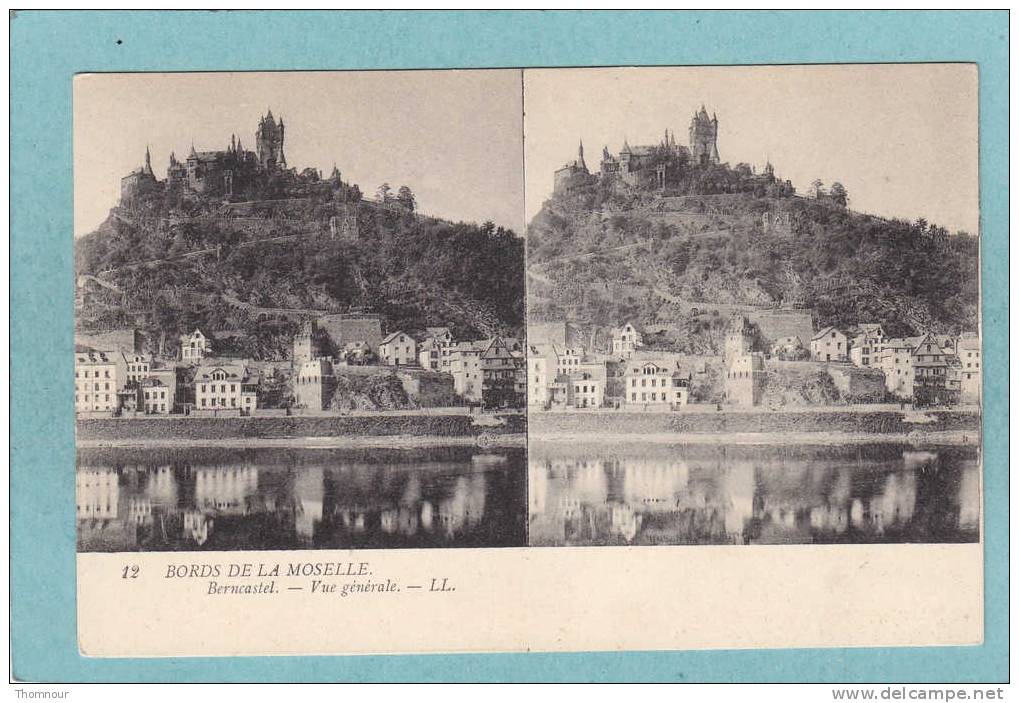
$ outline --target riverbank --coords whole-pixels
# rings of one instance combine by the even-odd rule
[[[522,413],[486,414],[481,415],[441,413],[378,413],[341,415],[221,417],[148,417],[79,419],[76,424],[78,446],[122,446],[136,443],[178,445],[190,443],[239,442],[248,445],[265,442],[298,440],[349,444],[355,441],[387,444],[396,441],[421,445],[431,442],[449,443],[453,440],[481,444],[503,441],[498,438],[526,434],[527,417]]]
[[[667,436],[671,442],[705,436],[729,438],[746,435],[773,436],[775,441],[784,442],[793,437],[804,435],[832,435],[877,436],[884,441],[893,436],[903,437],[951,433],[979,437],[982,417],[977,409],[956,409],[917,411],[882,406],[878,408],[861,407],[833,408],[756,409],[751,410],[692,408],[676,412],[631,412],[606,410],[567,412],[533,412],[529,414],[528,433],[530,438],[555,437],[583,437],[585,441],[607,441],[605,437],[640,437],[641,441],[657,436]]]
[[[791,445],[813,445],[846,446],[885,443],[906,445],[920,448],[931,446],[980,446],[980,432],[947,431],[943,432],[914,432],[909,434],[828,432],[760,433],[652,433],[639,435],[612,433],[600,433],[532,432],[528,437],[528,448],[535,449],[546,445],[550,447],[567,445],[604,447],[609,446],[631,446],[635,444],[663,446],[668,445],[786,446]]]
[[[224,417],[156,417],[79,419],[76,426],[79,447],[165,446],[170,447],[203,446],[214,443],[226,446],[335,447],[524,446],[527,442],[596,443],[642,442],[651,444],[686,443],[770,444],[899,442],[906,444],[979,445],[981,432],[981,415],[976,409],[913,411],[882,407],[773,409],[687,409],[677,412],[576,411],[487,414],[423,413],[390,413],[341,415]]]
[[[505,433],[462,436],[391,435],[385,436],[346,436],[247,438],[232,438],[215,440],[176,438],[108,439],[79,439],[76,446],[80,449],[128,448],[173,449],[204,448],[212,446],[227,449],[275,449],[426,449],[444,447],[478,447],[484,449],[524,448],[527,444],[527,436],[523,433]]]

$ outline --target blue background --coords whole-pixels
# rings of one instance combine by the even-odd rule
[[[672,680],[681,681],[1006,681],[1008,660],[1008,235],[1008,12],[570,12],[426,13],[64,12],[27,11],[11,18],[11,632],[14,675],[21,680],[56,681]],[[619,653],[147,659],[90,659],[79,656],[76,644],[74,446],[72,371],[73,333],[71,87],[74,73],[97,71],[261,70],[857,62],[975,62],[979,65],[981,216],[985,380],[985,645],[974,647]]]

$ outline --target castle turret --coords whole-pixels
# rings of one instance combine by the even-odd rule
[[[147,145],[143,165],[135,169],[130,173],[121,179],[121,205],[129,205],[134,201],[137,195],[148,187],[157,183],[157,181],[151,168],[151,159],[149,147]]]
[[[693,162],[701,165],[718,164],[720,160],[717,148],[717,139],[718,123],[717,116],[709,117],[703,104],[701,109],[693,115],[689,130],[689,147]]]
[[[574,161],[568,162],[554,173],[554,190],[559,193],[580,182],[586,177],[590,175],[584,160],[583,145],[581,140],[579,145],[577,157]]]
[[[262,170],[270,172],[286,168],[286,160],[283,152],[284,136],[284,125],[282,119],[277,123],[269,108],[265,116],[261,118],[256,133],[256,152],[259,165]]]
[[[280,117],[278,125],[279,143],[278,141],[279,147],[278,162],[280,169],[286,169],[287,165],[284,150],[284,137],[285,129],[282,117]]]

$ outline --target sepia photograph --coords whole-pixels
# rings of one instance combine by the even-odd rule
[[[977,70],[973,64],[847,64],[808,66],[654,67],[526,70],[524,76],[527,230],[529,544],[533,546],[926,543],[981,541],[981,362]]]
[[[84,74],[74,80],[74,195],[76,481],[79,552],[179,551],[522,546],[526,541],[526,412],[521,73],[517,70],[467,71]]]

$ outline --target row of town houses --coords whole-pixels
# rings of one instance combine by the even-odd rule
[[[974,332],[956,336],[929,333],[908,337],[888,337],[880,324],[866,322],[847,332],[831,326],[819,330],[810,341],[810,359],[819,362],[848,363],[857,368],[875,369],[883,374],[886,391],[899,398],[908,399],[923,405],[937,404],[980,403],[982,382],[980,337]]]
[[[82,343],[75,346],[75,409],[80,414],[227,414],[249,415],[266,406],[268,387],[289,386],[293,393],[293,406],[301,409],[326,410],[338,375],[349,372],[397,374],[409,395],[421,398],[423,406],[476,405],[491,408],[524,407],[526,391],[525,362],[522,342],[514,338],[498,336],[477,340],[456,340],[449,327],[430,327],[416,336],[399,329],[383,336],[379,317],[368,315],[327,315],[305,324],[293,340],[293,350],[289,362],[260,362],[214,355],[214,341],[199,329],[180,337],[179,354],[169,360],[143,351],[137,340],[102,349]]]
[[[492,408],[530,407],[586,409],[620,407],[648,410],[670,410],[689,405],[695,377],[706,367],[679,355],[648,352],[641,329],[631,321],[613,330],[605,351],[590,350],[568,338],[565,323],[532,329],[528,342],[497,336],[480,340],[456,340],[449,327],[429,327],[417,335],[397,330],[383,336],[378,316],[328,315],[306,323],[294,339],[290,361],[269,363],[214,356],[213,341],[199,329],[180,337],[179,354],[173,359],[160,359],[135,347],[104,350],[80,344],[75,351],[75,406],[78,413],[122,414],[237,413],[245,416],[267,406],[267,387],[285,385],[293,391],[293,407],[312,410],[327,410],[337,376],[360,366],[362,372],[397,373],[407,392],[423,406],[476,405]],[[797,336],[776,339],[768,355],[771,359],[821,362],[845,396],[884,395],[921,405],[946,405],[981,402],[981,345],[976,333],[956,337],[929,333],[905,338],[888,338],[880,324],[861,324],[850,331],[828,326],[814,333],[806,346]],[[762,401],[767,355],[751,350],[753,331],[746,317],[734,316],[727,331],[724,355],[724,394],[727,404],[756,405]]]
[[[888,338],[880,324],[862,324],[848,333],[830,326],[816,332],[806,346],[796,335],[775,340],[769,354],[752,350],[754,332],[747,318],[738,314],[729,323],[722,360],[725,402],[735,405],[752,406],[762,402],[768,360],[809,362],[826,370],[843,396],[898,400],[924,406],[981,402],[981,346],[977,334],[966,334],[956,337],[928,333],[914,337]],[[565,324],[541,325],[541,333],[530,333],[527,360],[528,405],[545,409],[628,408],[647,410],[676,410],[691,403],[691,388],[698,373],[706,373],[706,363],[682,355],[647,350],[642,332],[632,321],[612,330],[605,352],[591,351],[569,339]]]

